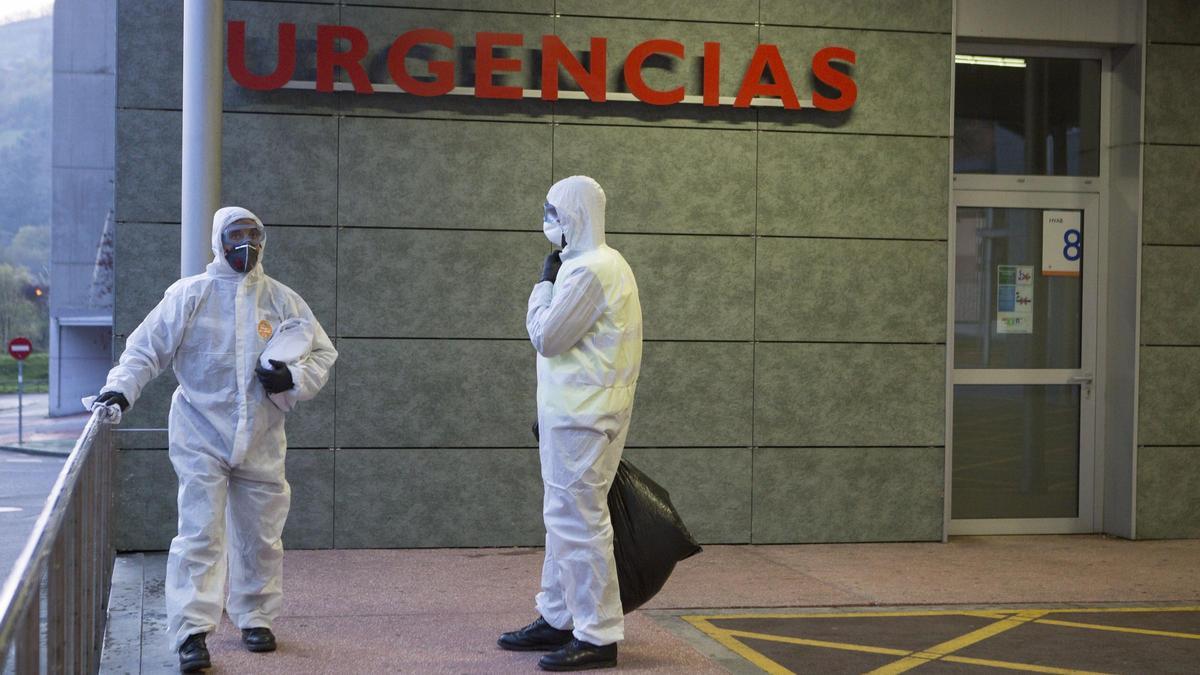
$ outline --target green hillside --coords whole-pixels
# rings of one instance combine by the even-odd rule
[[[50,221],[51,189],[52,49],[53,28],[52,18],[46,17],[0,25],[0,246],[6,246],[22,226],[48,226]],[[32,269],[49,261],[21,261]]]

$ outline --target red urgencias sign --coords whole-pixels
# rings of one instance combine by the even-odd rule
[[[542,35],[541,90],[535,94],[548,101],[558,101],[560,67],[570,74],[590,101],[601,103],[607,101],[607,37],[590,37],[590,56],[586,68],[557,35]],[[372,83],[362,62],[370,50],[367,36],[356,27],[339,25],[318,25],[316,39],[316,91],[334,92],[334,70],[340,68],[348,74],[355,93],[373,94],[380,85]],[[449,60],[428,60],[428,81],[410,73],[405,59],[418,44],[455,48],[453,35],[433,28],[419,28],[400,34],[387,51],[387,68],[396,88],[409,94],[429,97],[450,94],[456,87],[456,62]],[[275,90],[289,85],[295,73],[297,44],[295,23],[279,23],[277,57],[274,71],[266,75],[251,72],[246,64],[245,21],[228,21],[227,60],[229,72],[238,84],[252,90]],[[758,44],[731,105],[747,109],[755,99],[776,98],[789,110],[802,107],[776,44]],[[497,56],[496,47],[524,47],[524,36],[516,33],[476,32],[474,97],[492,99],[519,99],[530,94],[521,87],[494,83],[495,73],[520,72],[523,68],[522,59]],[[622,67],[626,84],[636,100],[653,105],[666,106],[685,102],[685,86],[665,90],[650,88],[641,72],[647,59],[657,54],[682,59],[686,56],[684,44],[670,39],[651,39],[634,46],[626,56]],[[831,65],[835,62],[856,63],[855,51],[841,46],[828,46],[816,51],[811,60],[813,78],[839,95],[831,97],[814,90],[812,97],[813,108],[833,112],[849,110],[857,100],[857,85],[852,77]],[[716,42],[704,42],[701,104],[712,107],[721,105],[720,78],[721,44]],[[337,49],[338,40],[348,43],[348,49]]]

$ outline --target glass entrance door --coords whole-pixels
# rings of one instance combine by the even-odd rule
[[[1096,336],[1097,265],[1095,258],[1098,196],[1084,193],[972,191],[955,191],[956,212],[950,534],[1072,533],[1093,531],[1095,397],[1093,390]]]

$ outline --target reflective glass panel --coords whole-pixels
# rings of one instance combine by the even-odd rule
[[[956,57],[954,165],[956,173],[1001,174],[1057,176],[1098,176],[1100,164],[1100,98],[1101,64],[1098,60],[990,56],[959,53]]]
[[[959,519],[1029,518],[1078,517],[1079,483],[1079,387],[1072,385],[956,385],[954,391],[952,518]]]
[[[1081,211],[1055,212],[1026,208],[958,207],[957,212],[955,287],[955,367],[1003,369],[1079,368],[1080,362],[1082,307],[1082,251],[1085,230]],[[1043,270],[1043,220],[1046,213],[1079,213],[1079,230],[1061,243],[1051,228],[1054,246],[1070,247],[1070,254],[1080,257],[1079,276],[1054,275]]]

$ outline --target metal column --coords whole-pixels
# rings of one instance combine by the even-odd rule
[[[211,217],[220,204],[221,124],[224,44],[223,23],[223,0],[185,0],[184,7],[181,231],[181,277],[203,272],[210,258]]]

